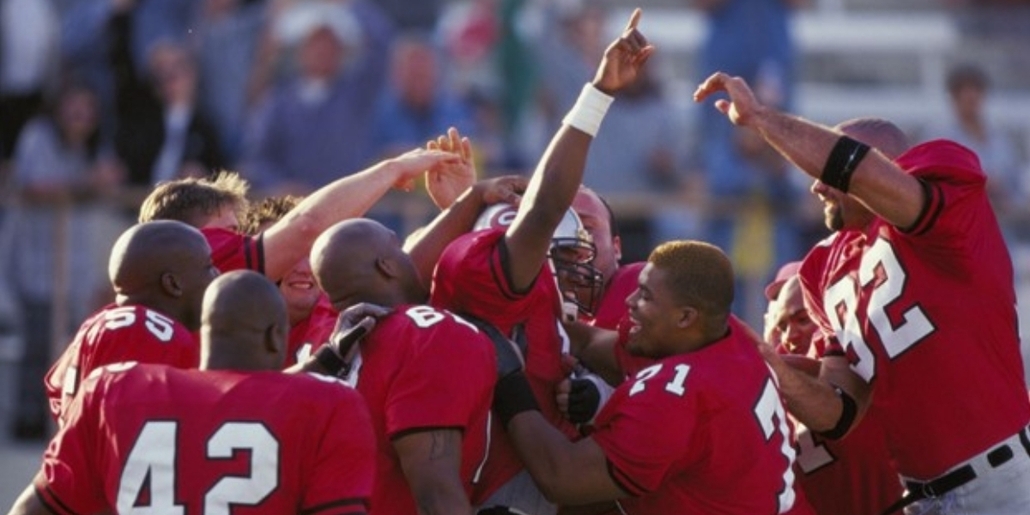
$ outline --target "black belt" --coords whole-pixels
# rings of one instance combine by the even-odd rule
[[[908,493],[885,510],[881,515],[889,515],[919,500],[939,497],[974,480],[977,476],[973,465],[967,464],[931,481],[926,482],[904,481]],[[1014,456],[1014,450],[1007,444],[1001,444],[987,453],[986,458],[991,468],[995,468],[1011,460]],[[1019,439],[1024,451],[1030,457],[1030,438],[1028,438],[1027,428],[1019,430]]]

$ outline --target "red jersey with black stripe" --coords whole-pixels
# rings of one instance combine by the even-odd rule
[[[917,479],[932,479],[1010,436],[1030,423],[1030,406],[1024,382],[1017,327],[1012,263],[986,193],[986,178],[974,153],[951,141],[938,140],[915,146],[896,160],[897,165],[920,180],[926,194],[926,207],[913,227],[904,231],[878,218],[863,231],[841,231],[814,247],[799,270],[807,307],[828,339],[826,355],[846,355],[852,370],[873,386],[873,407],[885,427],[888,444],[900,474]]]
[[[776,386],[776,380],[753,342],[745,335],[738,322],[731,322],[728,336],[696,351],[664,358],[643,369],[619,386],[597,417],[591,438],[605,451],[611,476],[631,497],[618,501],[624,513],[631,515],[681,513],[732,514],[812,514],[810,508],[798,494],[793,469],[795,454],[785,410]]]
[[[377,438],[377,472],[370,513],[387,515],[416,515],[418,510],[392,442],[396,439],[415,432],[439,429],[456,429],[462,432],[461,467],[454,473],[459,475],[467,494],[471,494],[475,482],[479,480],[487,455],[490,408],[496,371],[494,347],[487,336],[471,323],[449,312],[422,305],[401,306],[380,320],[361,344],[360,354],[348,379],[368,402]]]
[[[162,366],[122,363],[99,369],[84,382],[82,392],[71,403],[67,423],[56,435],[45,453],[43,464],[33,483],[40,499],[53,513],[128,513],[139,510],[167,513],[250,513],[365,514],[373,481],[375,442],[367,408],[358,393],[338,380],[310,375],[287,375],[276,371],[254,372],[180,370]]]
[[[64,412],[71,399],[78,391],[81,381],[97,368],[114,363],[128,361],[172,366],[178,368],[197,368],[199,364],[199,345],[192,333],[181,323],[159,312],[140,305],[119,306],[112,303],[94,314],[81,325],[75,337],[46,375],[44,382],[52,415],[57,422],[64,419]]]
[[[561,365],[561,356],[569,348],[559,329],[561,310],[557,285],[549,265],[545,264],[530,288],[524,292],[515,291],[508,282],[505,261],[509,258],[504,247],[504,229],[497,228],[469,233],[456,239],[444,250],[435,269],[430,304],[458,313],[466,313],[492,324],[503,334],[514,339],[525,339],[528,347],[525,372],[545,418],[572,440],[578,437],[578,429],[561,414],[554,393],[557,386],[568,375]],[[523,468],[503,429],[494,425],[489,458],[480,483],[474,491],[473,504],[484,500]]]
[[[200,230],[207,240],[212,251],[212,260],[215,266],[223,273],[235,270],[245,269],[264,274],[265,265],[262,235],[253,237],[223,228],[204,228]]]

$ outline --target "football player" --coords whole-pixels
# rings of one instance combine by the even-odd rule
[[[199,364],[199,346],[193,334],[200,326],[201,301],[206,287],[219,274],[212,262],[209,246],[199,231],[181,222],[166,220],[138,224],[125,231],[113,246],[109,266],[110,280],[116,294],[116,301],[89,317],[80,327],[75,337],[49,371],[44,380],[52,416],[59,421],[64,419],[67,405],[80,388],[82,380],[95,369],[107,364],[125,361],[161,364],[182,368],[196,368]]]
[[[217,278],[204,296],[201,336],[202,370],[181,370],[159,365],[120,363],[99,369],[89,376],[68,409],[68,419],[46,451],[40,472],[11,509],[11,514],[132,513],[226,513],[245,508],[258,513],[361,514],[368,510],[374,470],[375,442],[367,409],[358,394],[338,380],[312,375],[286,375],[278,371],[283,362],[288,324],[285,305],[274,284],[255,272],[236,271]]]

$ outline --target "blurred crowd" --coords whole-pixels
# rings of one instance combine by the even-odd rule
[[[12,288],[0,297],[18,299],[27,327],[45,326],[57,279],[68,283],[69,320],[79,320],[110,296],[105,273],[107,254],[115,236],[132,221],[141,193],[163,180],[232,169],[250,181],[253,194],[304,194],[380,159],[415,147],[452,126],[472,138],[481,174],[529,173],[547,140],[592,74],[609,38],[607,9],[594,2],[567,0],[115,0],[0,0],[0,182],[3,186],[0,256]],[[602,195],[618,199],[638,195],[648,207],[619,217],[628,260],[639,259],[658,241],[696,237],[726,248],[741,274],[745,313],[761,315],[761,288],[780,264],[800,258],[802,250],[824,236],[818,209],[786,162],[754,135],[736,128],[711,109],[690,120],[670,102],[658,64],[614,105],[590,153],[585,182]],[[788,21],[793,12],[814,2],[803,0],[684,0],[683,6],[703,12],[707,26],[694,68],[698,78],[718,69],[746,77],[766,103],[792,109],[798,61]],[[965,69],[972,93],[956,93],[956,125],[940,131],[978,149],[989,173],[1003,174],[995,190],[1000,202],[1015,206],[1026,182],[1020,151],[981,118],[987,78]],[[398,224],[388,212],[381,221]],[[53,261],[72,252],[75,259]]]

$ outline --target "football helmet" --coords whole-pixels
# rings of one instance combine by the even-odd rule
[[[557,280],[563,303],[563,314],[568,319],[575,320],[577,312],[591,317],[600,297],[603,280],[602,274],[592,264],[596,251],[591,235],[584,227],[579,217],[573,210],[568,209],[553,234],[548,255]],[[509,204],[496,204],[487,208],[476,221],[473,230],[480,230],[490,228],[506,228],[512,224],[517,214],[517,207]]]

